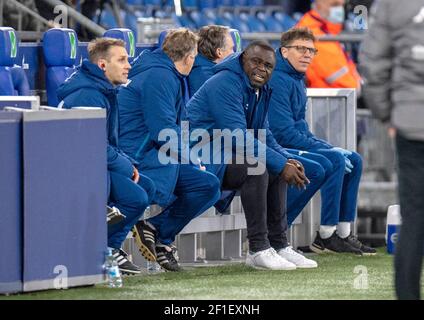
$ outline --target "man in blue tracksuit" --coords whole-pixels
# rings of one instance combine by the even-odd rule
[[[216,25],[210,25],[200,28],[198,35],[199,36],[198,47],[198,55],[197,55],[192,69],[188,77],[189,92],[191,98],[194,94],[203,84],[208,79],[213,75],[213,67],[218,63],[234,52],[234,44],[228,27]]]
[[[118,148],[118,109],[116,97],[119,85],[127,82],[128,73],[130,68],[124,42],[116,39],[102,38],[91,42],[88,47],[90,60],[84,60],[80,68],[60,86],[57,92],[61,107],[67,108],[85,106],[106,108],[107,112],[107,135],[108,139],[107,150],[108,194],[108,205],[117,207],[126,217],[123,221],[108,227],[108,246],[112,248],[112,253],[122,271],[129,273],[140,273],[140,268],[134,265],[126,258],[127,254],[120,248],[128,233],[143,214],[153,195],[155,187],[150,179],[140,174],[134,166],[135,162]]]
[[[205,129],[212,143],[207,147],[211,148],[210,157],[205,156],[208,148],[201,147],[202,159],[208,170],[220,177],[222,190],[239,190],[246,218],[249,248],[245,264],[255,268],[277,270],[291,270],[297,267],[312,268],[317,266],[316,262],[306,258],[295,251],[288,245],[286,235],[287,226],[285,204],[286,183],[294,184],[303,189],[308,182],[303,172],[303,167],[298,161],[291,159],[289,154],[277,144],[268,128],[267,113],[271,92],[267,84],[275,65],[275,52],[266,42],[254,41],[241,53],[234,54],[214,67],[215,75],[205,83],[188,103],[187,114],[193,134]],[[193,149],[203,143],[203,138],[199,143],[195,142]],[[221,135],[231,143],[222,143]],[[253,165],[255,157],[257,168]]]
[[[324,182],[321,187],[321,224],[315,240],[310,248],[315,252],[319,253],[328,251],[335,252],[351,252],[357,254],[375,254],[375,250],[364,245],[351,233],[351,223],[355,220],[357,196],[362,169],[362,160],[358,153],[334,147],[327,142],[317,138],[310,132],[305,116],[307,98],[304,77],[307,68],[316,52],[313,34],[307,28],[294,28],[283,34],[281,38],[281,48],[276,50],[277,62],[276,69],[270,82],[273,92],[269,110],[270,128],[278,143],[292,152],[298,155],[297,159],[304,165],[306,173],[313,172],[323,178]],[[288,194],[289,199],[297,196],[309,198],[306,191],[300,191],[292,189]],[[288,201],[288,210],[295,213],[301,210],[298,203]],[[295,216],[289,217],[289,222],[293,221]]]
[[[161,136],[165,132],[175,135],[180,142],[183,130],[179,127],[185,116],[185,101],[184,78],[192,68],[197,51],[197,36],[183,27],[169,32],[164,41],[162,48],[152,52],[144,51],[134,62],[129,77],[131,82],[119,92],[118,98],[120,113],[120,141],[122,149],[139,162],[138,168],[148,176],[154,178],[157,188],[153,201],[165,209],[161,214],[137,224],[137,239],[144,247],[142,253],[149,260],[157,260],[162,267],[170,271],[180,270],[175,254],[175,249],[172,245],[177,234],[194,218],[202,213],[214,204],[220,196],[219,181],[213,174],[203,171],[199,167],[188,162],[182,150],[186,150],[178,143],[170,145],[170,150],[165,150],[168,144]]]

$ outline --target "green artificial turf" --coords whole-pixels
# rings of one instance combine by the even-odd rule
[[[318,261],[319,267],[315,269],[299,269],[292,271],[264,271],[254,270],[240,263],[214,267],[186,267],[184,272],[174,273],[144,274],[136,276],[124,277],[124,287],[117,289],[111,289],[104,285],[79,288],[71,288],[67,290],[54,290],[7,296],[0,296],[0,299],[150,299],[186,299],[190,300],[199,299],[205,300],[212,299],[226,300],[237,299],[306,299],[310,300],[321,299],[394,299],[393,278],[393,256],[387,255],[381,248],[376,256],[362,257],[344,254],[311,255],[310,257]]]

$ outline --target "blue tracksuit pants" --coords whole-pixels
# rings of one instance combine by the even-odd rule
[[[345,160],[343,155],[336,151],[329,149],[321,149],[299,155],[299,150],[287,150],[292,154],[297,155],[295,160],[299,160],[305,168],[306,175],[311,181],[306,190],[299,191],[296,187],[289,188],[287,196],[287,213],[289,226],[292,223],[316,191],[320,188],[321,194],[321,225],[336,225],[340,222],[349,222],[354,221],[356,214],[356,208],[359,185],[362,172],[362,161],[361,157],[358,153],[354,152],[348,157],[354,167],[351,173],[345,175]]]
[[[110,187],[109,204],[117,207],[126,217],[123,221],[108,227],[108,246],[114,248],[120,248],[128,233],[131,229],[138,221],[149,204],[155,192],[155,186],[151,179],[140,174],[139,184],[135,184],[131,179],[115,172],[109,171],[110,177]]]
[[[169,207],[160,214],[147,220],[155,227],[158,232],[157,241],[165,245],[169,245],[174,242],[177,234],[193,219],[215,204],[220,196],[220,181],[214,174],[201,170],[197,167],[190,165],[180,165],[179,173],[174,191],[174,193],[177,198]]]

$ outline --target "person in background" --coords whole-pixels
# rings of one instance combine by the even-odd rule
[[[120,86],[127,82],[130,65],[128,61],[128,55],[125,48],[125,44],[122,40],[107,38],[100,38],[90,42],[88,46],[89,60],[85,59],[79,69],[75,72],[58,88],[57,92],[61,107],[70,108],[84,106],[105,108],[107,112],[107,140],[108,205],[111,207],[115,206],[127,217],[120,222],[108,226],[108,246],[112,248],[112,253],[121,271],[131,274],[140,273],[140,268],[127,259],[127,254],[120,248],[128,233],[141,217],[147,207],[154,192],[155,186],[149,178],[142,175],[135,166],[136,162],[125,154],[119,147],[118,138],[118,121],[119,113],[116,96]]]
[[[230,30],[228,27],[216,25],[212,25],[208,26],[205,26],[200,29],[198,35],[199,39],[198,44],[198,55],[197,55],[192,69],[188,77],[189,92],[191,98],[197,90],[202,86],[204,82],[212,76],[213,72],[212,68],[218,63],[234,52],[234,44],[229,32]]]
[[[145,174],[155,180],[157,188],[153,201],[164,209],[160,214],[138,223],[134,230],[136,241],[142,248],[143,257],[151,261],[157,261],[163,269],[170,271],[178,271],[182,269],[177,260],[176,247],[172,245],[178,233],[193,219],[209,208],[218,200],[220,195],[219,180],[212,174],[203,170],[186,159],[181,145],[171,143],[170,150],[161,147],[166,143],[161,136],[163,130],[176,135],[180,141],[182,133],[181,125],[185,117],[185,107],[186,93],[184,79],[191,71],[197,52],[197,36],[186,28],[171,30],[166,36],[162,47],[152,51],[143,51],[133,63],[129,76],[130,81],[120,92],[118,96],[120,115],[120,141],[122,149],[139,162],[138,168]],[[168,155],[173,158],[171,162],[163,161],[169,159]]]
[[[314,88],[355,88],[357,91],[357,96],[360,96],[361,84],[361,78],[354,62],[346,51],[343,44],[337,41],[317,41],[315,46],[319,53],[310,64],[306,72],[307,87]],[[326,35],[337,35],[341,33],[345,17],[344,5],[346,0],[315,0],[312,5],[312,9],[305,14],[298,22],[297,27],[306,27],[310,29],[315,37]]]
[[[368,106],[376,118],[391,127],[391,135],[395,136],[398,167],[399,194],[402,224],[395,252],[395,288],[398,299],[420,299],[422,263],[424,248],[424,99],[424,0],[413,0],[406,2],[400,2],[392,0],[376,1],[372,8],[369,29],[362,44],[360,54],[360,69],[365,79],[364,96]]]

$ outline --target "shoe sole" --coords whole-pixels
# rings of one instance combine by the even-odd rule
[[[309,246],[309,249],[315,253],[320,254],[331,253],[335,253],[337,252],[328,249],[316,246],[312,244],[312,245]]]
[[[346,253],[350,253],[355,255],[359,255],[360,256],[365,254],[362,252],[339,252],[331,250],[326,248],[322,249],[321,247],[313,246],[315,245],[310,245],[309,249],[315,253],[320,254],[324,254],[328,253],[331,254]]]
[[[319,267],[317,266],[300,266],[296,265],[297,268],[300,269],[311,269]]]
[[[362,252],[362,255],[365,256],[373,256],[377,255],[376,251],[375,253],[370,253]]]
[[[136,245],[137,245],[140,252],[144,258],[151,262],[156,262],[156,256],[150,251],[148,247],[143,244],[141,240],[141,237],[136,229],[137,228],[133,228],[133,236],[135,239]]]
[[[140,271],[136,271],[123,269],[119,269],[122,274],[125,275],[134,275],[139,274],[141,273],[141,269]]]
[[[257,270],[272,271],[289,271],[298,269],[296,267],[294,268],[276,269],[267,268],[263,267],[255,266],[255,265],[246,264],[246,266],[251,267]]]

